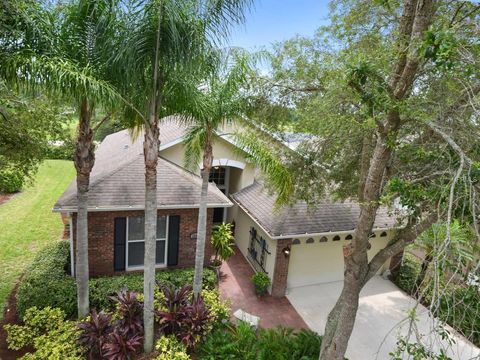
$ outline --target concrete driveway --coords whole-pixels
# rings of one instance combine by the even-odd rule
[[[366,286],[361,293],[360,304],[352,336],[350,340],[346,356],[351,360],[372,360],[376,359],[385,360],[390,359],[388,354],[396,348],[397,334],[408,334],[407,312],[415,305],[414,301],[391,282],[380,277],[374,277]],[[300,287],[291,289],[287,297],[310,328],[318,333],[323,334],[326,321],[329,312],[334,305],[341,291],[342,281],[324,284]],[[456,343],[450,346],[436,335],[432,333],[435,323],[428,315],[427,311],[423,306],[419,306],[417,312],[419,320],[418,325],[419,332],[423,335],[422,341],[434,349],[441,347],[448,350],[449,356],[456,360],[480,359],[480,350],[458,334],[454,335]]]

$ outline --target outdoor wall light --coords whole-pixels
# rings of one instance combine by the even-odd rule
[[[195,232],[190,234],[190,238],[193,240],[196,240],[197,238],[197,233]]]
[[[290,246],[288,246],[282,249],[283,254],[284,252],[285,257],[291,256],[290,255],[291,250]]]

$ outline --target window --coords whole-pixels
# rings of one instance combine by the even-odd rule
[[[127,217],[127,244],[126,249],[127,269],[142,268],[144,263],[145,239],[144,229],[145,223],[144,217]],[[166,264],[167,234],[167,216],[159,216],[157,219],[156,253],[156,264],[162,266]]]
[[[226,183],[226,168],[224,167],[215,167],[211,169],[209,177],[209,181],[214,183],[220,188],[224,187]]]

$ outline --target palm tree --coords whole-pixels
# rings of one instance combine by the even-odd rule
[[[202,87],[204,91],[197,92],[199,108],[191,109],[192,116],[188,118],[191,122],[184,140],[185,146],[185,162],[188,167],[194,169],[198,166],[201,154],[203,154],[201,174],[202,179],[197,230],[195,269],[193,288],[194,296],[199,296],[202,287],[207,221],[207,200],[209,181],[214,156],[213,149],[215,130],[227,120],[238,120],[244,118],[246,113],[246,100],[242,91],[247,79],[247,75],[250,70],[246,56],[237,55],[233,66],[228,62],[232,56],[217,56],[217,66],[213,66],[211,71]]]
[[[38,5],[31,2],[28,11],[19,11],[17,15],[24,18],[26,26],[19,32],[12,35],[18,38],[11,42],[0,42],[9,45],[2,48],[2,76],[8,81],[27,85],[26,88],[34,93],[38,90],[44,91],[53,97],[62,99],[74,103],[79,115],[78,134],[74,162],[77,175],[77,199],[76,268],[75,272],[77,287],[78,317],[85,317],[89,311],[89,290],[88,281],[89,277],[88,256],[88,193],[90,174],[94,164],[94,151],[92,122],[95,112],[95,108],[101,106],[109,108],[122,99],[108,81],[107,65],[112,49],[112,40],[115,36],[116,7],[118,2],[109,0],[80,0],[55,7],[48,4]]]
[[[188,94],[194,93],[198,69],[204,66],[204,55],[211,46],[209,40],[225,35],[230,24],[243,20],[243,10],[252,0],[203,0],[192,0],[180,2],[172,0],[146,0],[134,2],[134,8],[141,9],[129,15],[133,18],[125,34],[126,42],[120,47],[124,50],[119,52],[118,62],[127,64],[120,75],[125,79],[125,92],[131,95],[138,107],[146,115],[142,118],[130,111],[132,125],[144,128],[145,190],[145,242],[144,265],[144,351],[149,352],[153,349],[154,325],[153,301],[155,281],[155,259],[157,208],[156,190],[157,186],[157,167],[160,141],[158,123],[160,118],[174,114],[183,113],[188,104],[193,102]]]

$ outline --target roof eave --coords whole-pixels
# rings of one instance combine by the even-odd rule
[[[127,211],[144,210],[144,206],[139,206],[121,205],[119,206],[112,206],[98,207],[100,206],[92,207],[88,207],[88,212],[95,212],[118,211]],[[190,209],[196,209],[200,207],[199,204],[186,205],[180,204],[172,205],[163,205],[157,206],[157,209],[165,210]],[[55,206],[51,211],[59,213],[68,212],[77,212],[77,206]],[[227,203],[212,203],[207,205],[207,208],[227,208],[233,206],[232,201]]]

